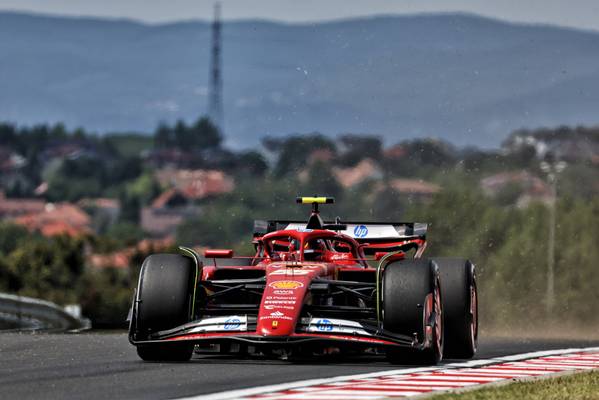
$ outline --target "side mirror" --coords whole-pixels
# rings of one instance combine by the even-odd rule
[[[207,258],[232,258],[233,256],[233,250],[231,249],[208,249],[204,251],[204,257]]]

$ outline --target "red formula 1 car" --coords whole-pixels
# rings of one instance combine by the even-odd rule
[[[334,202],[330,197],[302,197],[297,202],[312,204],[312,212],[307,222],[291,221],[256,221],[254,232],[255,256],[233,258],[233,250],[206,250],[203,258],[189,248],[181,248],[182,254],[153,254],[143,262],[130,316],[129,339],[142,359],[149,361],[171,360],[178,361],[189,360],[193,353],[208,349],[225,353],[260,353],[268,355],[312,354],[364,350],[386,354],[390,361],[408,364],[436,364],[443,356],[453,358],[471,358],[476,351],[478,327],[477,318],[477,293],[474,265],[464,258],[421,258],[426,246],[427,224],[409,223],[340,222],[325,223],[319,214],[318,204]]]

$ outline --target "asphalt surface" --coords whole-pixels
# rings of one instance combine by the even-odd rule
[[[381,359],[360,357],[347,359],[318,358],[312,361],[295,362],[264,359],[237,359],[226,356],[195,356],[189,363],[145,363],[138,358],[134,347],[129,344],[125,333],[92,333],[79,334],[52,334],[6,333],[0,334],[0,399],[72,399],[163,399],[307,379],[372,372],[402,368],[388,363]],[[489,358],[532,351],[576,347],[599,346],[599,341],[591,341],[491,339],[481,339],[477,358]]]

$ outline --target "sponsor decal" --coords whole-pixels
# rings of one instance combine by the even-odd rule
[[[333,325],[331,321],[327,319],[319,319],[321,320],[317,320],[315,325],[319,331],[332,331],[333,329]]]
[[[293,290],[274,290],[273,293],[277,295],[289,295],[293,294]]]
[[[302,268],[305,269],[322,269],[323,267],[323,265],[321,264],[302,264]]]
[[[293,300],[296,299],[292,296],[267,296],[266,295],[265,300]]]
[[[267,300],[263,303],[266,305],[267,304],[294,304],[297,302],[294,300]]]
[[[312,264],[293,262],[276,262],[271,264],[272,268],[277,267],[281,269],[289,269],[293,268],[294,270],[303,269],[310,269],[321,268],[323,264]]]
[[[359,238],[363,238],[367,236],[368,234],[368,228],[364,225],[359,225],[355,227],[353,232],[354,232],[355,237]]]
[[[295,289],[303,287],[305,285],[302,283],[297,281],[285,280],[283,281],[278,281],[270,283],[269,286],[274,289]]]
[[[335,253],[337,254],[332,254],[330,258],[332,261],[343,260],[350,260],[354,257],[349,253]]]
[[[237,329],[241,326],[241,322],[240,319],[236,318],[231,318],[227,320],[226,320],[224,325],[224,329],[227,330],[232,330]]]
[[[267,320],[271,319],[278,320],[287,320],[292,321],[290,320],[294,319],[288,316],[279,311],[275,311],[269,315],[260,317],[261,320]]]
[[[264,305],[264,307],[263,308],[267,310],[281,309],[288,310],[294,310],[295,308],[291,306],[287,305],[282,305],[276,304],[278,305]]]
[[[228,316],[226,317],[222,317],[206,318],[199,321],[195,325],[195,327],[190,330],[189,333],[216,332],[225,330],[226,331],[247,331],[247,316]]]
[[[297,275],[306,275],[310,273],[312,271],[308,270],[296,268],[292,268],[294,269],[280,269],[270,273],[269,276],[280,275],[286,275],[290,276]]]
[[[366,336],[371,336],[371,333],[367,332],[360,322],[339,319],[309,318],[301,318],[301,324],[304,325],[301,329],[307,332],[315,332],[333,334],[342,334]]]

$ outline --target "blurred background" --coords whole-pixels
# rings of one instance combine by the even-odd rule
[[[329,218],[430,222],[428,255],[469,256],[478,267],[482,330],[493,335],[598,337],[599,306],[599,4],[594,1],[504,1],[499,4],[470,1],[294,1],[288,0],[162,1],[0,0],[0,292],[46,299],[61,305],[78,305],[95,327],[123,327],[142,259],[153,251],[174,251],[178,245],[234,248],[237,254],[251,255],[252,219],[305,217],[306,210],[294,204],[296,194],[336,196],[337,203],[323,211]]]

